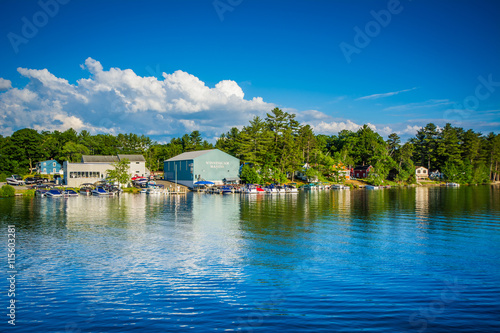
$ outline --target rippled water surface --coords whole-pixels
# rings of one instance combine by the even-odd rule
[[[193,193],[180,197],[125,195],[118,198],[83,197],[62,199],[38,198],[0,199],[0,224],[7,254],[7,224],[16,225],[17,270],[16,283],[16,331],[21,332],[205,332],[224,331],[289,332],[500,332],[500,187],[485,187],[423,188],[310,192],[282,196],[260,195],[206,195]],[[2,265],[2,330],[7,330],[7,260],[5,254]]]

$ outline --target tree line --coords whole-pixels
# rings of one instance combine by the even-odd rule
[[[147,136],[134,134],[119,134],[115,136],[110,134],[101,134],[91,135],[88,131],[84,130],[78,133],[71,128],[63,132],[57,131],[43,131],[39,132],[33,129],[25,128],[15,132],[10,136],[4,137],[0,135],[0,173],[5,174],[26,174],[35,168],[37,162],[47,160],[56,160],[62,164],[64,161],[73,162],[80,162],[82,155],[106,155],[129,154],[140,154],[145,157],[147,167],[153,171],[163,170],[163,161],[184,152],[189,151],[207,149],[214,149],[213,145],[202,139],[201,135],[197,130],[178,138],[173,138],[168,144],[159,144]]]
[[[311,126],[299,123],[293,114],[275,108],[263,118],[255,117],[241,129],[234,127],[219,137],[215,145],[205,141],[197,130],[164,144],[153,141],[148,136],[133,134],[92,134],[84,130],[79,133],[72,129],[62,132],[38,131],[31,129],[21,129],[6,137],[0,136],[0,172],[7,174],[13,173],[26,174],[40,161],[54,159],[60,162],[79,162],[82,155],[142,154],[146,160],[146,166],[153,171],[163,171],[163,161],[184,152],[217,148],[238,158],[244,163],[243,172],[246,179],[254,182],[263,181],[275,181],[284,182],[293,177],[295,171],[301,171],[306,163],[309,167],[307,173],[326,180],[335,176],[340,163],[349,168],[360,165],[372,165],[371,181],[376,183],[389,178],[398,182],[414,182],[415,166],[423,166],[432,171],[438,170],[444,173],[449,181],[464,183],[481,183],[500,180],[499,164],[500,158],[500,135],[492,133],[487,135],[447,124],[441,129],[431,122],[418,131],[416,135],[403,144],[396,133],[389,134],[387,141],[369,126],[365,124],[356,131],[343,130],[336,135],[315,134]]]
[[[336,135],[329,136],[320,134],[316,135],[310,125],[301,125],[293,115],[276,108],[263,119],[256,117],[240,130],[234,127],[217,140],[216,147],[237,157],[250,166],[244,170],[254,181],[256,172],[252,172],[252,167],[260,170],[258,174],[265,180],[282,180],[293,175],[294,171],[301,170],[306,163],[312,168],[307,172],[312,175],[317,174],[321,178],[332,178],[338,170],[337,166],[342,164],[349,168],[362,165],[372,165],[371,182],[378,183],[389,178],[398,182],[415,182],[415,166],[423,166],[432,171],[439,171],[445,174],[448,180],[463,183],[483,183],[500,179],[499,167],[500,155],[500,136],[490,132],[486,137],[480,133],[447,124],[441,129],[431,122],[418,131],[416,135],[403,144],[396,133],[389,134],[387,141],[369,126],[364,125],[356,131],[342,130]]]

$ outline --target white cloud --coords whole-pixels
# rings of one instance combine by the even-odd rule
[[[424,127],[418,125],[410,126],[412,125],[407,125],[406,128],[398,132],[400,133],[397,134],[403,134],[413,136],[421,129]]]
[[[399,94],[403,92],[406,92],[411,91],[417,89],[415,86],[414,88],[397,91],[385,93],[374,94],[366,96],[361,97],[355,100],[368,100],[381,98],[388,97]]]
[[[320,121],[319,123],[312,125],[313,128],[316,134],[324,134],[331,135],[336,134],[341,131],[344,130],[357,131],[361,126],[349,120],[344,121],[340,121],[338,122],[334,121],[330,122]]]
[[[0,132],[5,135],[11,134],[13,130],[29,127],[41,130],[64,130],[71,127],[79,131],[84,129],[94,132],[122,132],[176,134],[196,129],[214,136],[234,126],[244,125],[255,115],[262,116],[274,108],[274,104],[265,102],[259,97],[246,100],[243,90],[234,80],[223,80],[211,88],[194,75],[178,70],[171,74],[163,73],[163,81],[153,77],[141,77],[129,69],[111,68],[107,70],[96,60],[88,58],[82,68],[90,72],[90,79],[83,78],[71,85],[66,79],[57,77],[46,69],[38,70],[34,69],[18,68],[18,72],[29,80],[28,84],[20,89],[12,87],[9,80],[0,79],[0,88],[6,90],[0,94]]]
[[[307,110],[299,113],[300,115],[301,120],[306,121],[306,122],[312,120],[322,120],[326,119],[331,118],[331,117],[322,112],[315,110]]]
[[[7,90],[13,87],[10,80],[5,80],[7,79],[0,78],[0,91]]]

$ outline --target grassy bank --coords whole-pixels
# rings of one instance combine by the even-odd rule
[[[131,188],[123,188],[123,193],[129,193],[136,194],[140,193],[141,189],[133,187],[129,187]]]

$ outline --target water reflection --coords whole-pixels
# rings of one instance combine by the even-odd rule
[[[17,225],[19,245],[19,284],[22,288],[22,305],[19,309],[21,331],[65,331],[68,324],[76,331],[113,331],[120,324],[120,330],[165,331],[184,331],[190,327],[199,332],[222,330],[296,331],[298,327],[306,327],[313,332],[324,330],[350,331],[354,322],[360,330],[374,331],[412,330],[407,320],[413,312],[439,297],[446,278],[456,279],[468,288],[434,323],[429,323],[429,332],[440,328],[474,327],[477,331],[487,331],[489,327],[482,322],[493,322],[498,311],[500,240],[499,189],[492,187],[464,187],[459,189],[431,188],[303,192],[295,195],[207,195],[192,193],[185,196],[124,195],[117,198],[80,197],[63,199],[31,198],[0,199],[0,221],[2,229],[11,222]],[[467,323],[460,321],[467,312]]]

